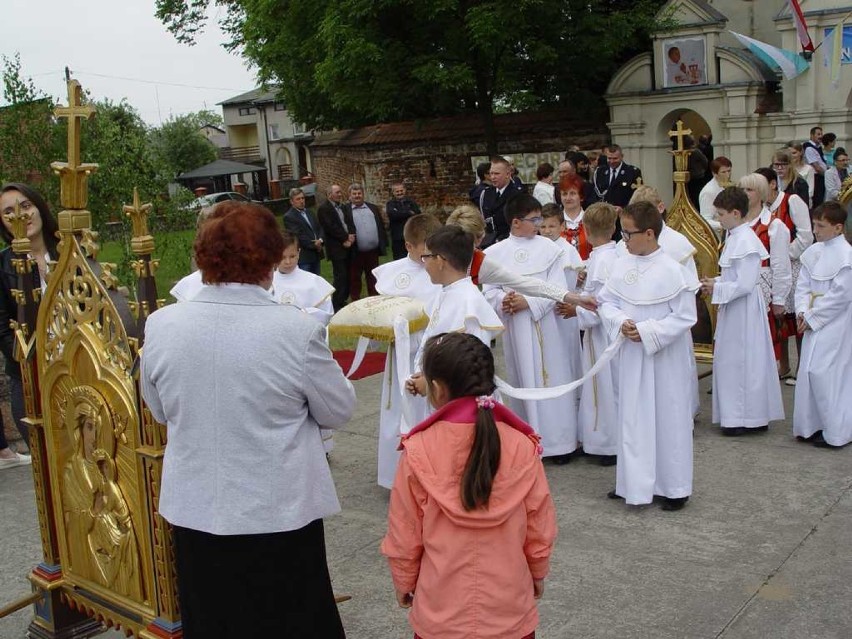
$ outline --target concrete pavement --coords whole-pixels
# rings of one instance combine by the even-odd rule
[[[595,638],[712,639],[716,638],[839,639],[852,636],[852,447],[838,451],[819,449],[794,441],[789,422],[773,425],[768,434],[726,439],[710,423],[709,378],[701,382],[702,413],[695,429],[695,493],[684,511],[667,513],[654,506],[631,508],[605,497],[614,484],[614,468],[601,468],[585,457],[561,467],[546,466],[561,528],[540,610],[542,619],[537,636],[544,639]],[[346,429],[337,434],[331,464],[344,511],[326,521],[329,560],[335,591],[354,596],[340,607],[348,637],[355,639],[393,639],[411,636],[404,611],[396,607],[387,566],[378,549],[385,527],[387,493],[375,484],[376,435],[380,390],[379,376],[355,382],[359,399],[358,413]],[[24,575],[41,559],[30,469],[20,468],[0,472],[0,606],[30,591]],[[0,621],[0,639],[22,638],[31,614],[28,609]],[[788,416],[792,414],[792,388],[782,386]]]

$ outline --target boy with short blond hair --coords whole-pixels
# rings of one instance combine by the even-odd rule
[[[599,463],[604,466],[610,466],[616,463],[618,437],[617,402],[618,378],[617,359],[608,364],[594,377],[584,384],[581,391],[578,424],[585,453],[599,456]],[[584,222],[588,238],[593,248],[586,266],[586,277],[583,293],[597,297],[608,278],[617,258],[616,243],[611,239],[616,229],[617,211],[614,206],[603,202],[593,204],[585,211]],[[597,313],[578,307],[577,314],[579,329],[584,331],[582,355],[583,372],[590,370],[600,355],[610,345],[611,341]]]

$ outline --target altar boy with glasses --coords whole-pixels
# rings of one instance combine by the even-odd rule
[[[663,252],[657,241],[663,224],[660,212],[649,201],[627,205],[621,215],[621,228],[629,253],[614,262],[609,278],[598,296],[600,316],[612,339],[624,337],[619,356],[619,398],[618,417],[619,431],[615,489],[608,494],[611,499],[621,498],[631,505],[650,504],[656,496],[662,497],[662,510],[677,510],[683,507],[691,494],[693,474],[691,376],[690,358],[694,358],[690,332],[697,319],[695,293],[701,285],[688,269]]]

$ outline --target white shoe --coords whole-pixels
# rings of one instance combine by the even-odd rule
[[[15,453],[15,457],[11,458],[0,458],[0,470],[20,466],[29,465],[32,463],[32,459],[30,455],[23,455],[19,453]]]
[[[789,377],[784,381],[785,385],[790,386],[796,386],[796,378],[794,377]]]

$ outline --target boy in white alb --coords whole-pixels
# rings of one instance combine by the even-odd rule
[[[428,416],[428,406],[423,398],[402,398],[403,390],[395,361],[397,344],[389,345],[383,376],[378,445],[378,484],[391,490],[400,454],[399,448],[400,436]],[[421,255],[427,252],[425,243],[428,236],[441,227],[440,221],[432,215],[420,214],[412,217],[405,223],[403,231],[407,257],[383,264],[372,270],[376,281],[376,289],[379,294],[414,298],[422,302],[427,311],[442,288],[432,282],[421,260]],[[409,365],[413,371],[414,358],[422,341],[423,330],[410,336],[409,349]],[[401,405],[404,400],[409,402],[416,422],[412,424],[405,424]]]
[[[630,254],[615,261],[608,279],[598,297],[600,304],[599,314],[612,340],[622,334],[626,340],[620,348],[618,368],[618,413],[619,431],[615,489],[607,495],[611,498],[623,498],[630,505],[650,504],[656,495],[662,497],[663,510],[678,510],[684,506],[692,491],[692,441],[693,421],[690,374],[693,355],[690,331],[697,319],[695,293],[700,285],[687,268],[675,261],[660,248],[657,239],[662,229],[662,218],[657,208],[647,201],[627,205],[621,215],[621,228]]]
[[[322,277],[298,268],[300,249],[297,236],[289,231],[284,231],[284,253],[278,267],[273,273],[272,296],[277,302],[298,307],[324,326],[327,326],[334,312],[331,301],[331,297],[335,289]]]
[[[578,426],[585,453],[599,456],[599,463],[603,466],[615,465],[618,446],[618,417],[617,408],[618,370],[616,357],[582,387],[578,420]],[[597,297],[607,280],[617,259],[616,243],[611,239],[616,229],[617,210],[612,205],[603,202],[592,204],[585,212],[584,221],[588,238],[593,248],[586,266],[585,294]],[[584,373],[592,367],[611,341],[597,313],[577,307],[577,317],[580,329],[584,331],[582,359]]]
[[[503,341],[508,381],[514,387],[541,388],[561,385],[573,381],[569,363],[569,347],[561,341],[554,301],[523,296],[508,288],[495,285],[485,285],[482,290],[486,298],[507,326]],[[535,198],[526,194],[517,194],[510,199],[504,211],[511,229],[508,238],[489,247],[485,252],[489,259],[493,259],[515,273],[544,280],[554,285],[565,286],[562,252],[553,242],[537,234],[541,219],[541,206]],[[555,463],[566,463],[577,448],[577,412],[576,391],[553,399],[512,401],[515,411],[540,434],[544,457],[551,457]]]
[[[793,422],[794,435],[819,447],[842,447],[852,442],[852,397],[848,389],[848,381],[852,372],[852,248],[843,236],[848,212],[838,202],[830,201],[818,206],[813,215],[813,227],[817,243],[805,250],[801,257],[802,266],[795,295],[798,330],[804,333],[795,398]]]
[[[278,267],[273,273],[273,282],[270,294],[277,302],[297,307],[321,324],[327,326],[333,314],[331,297],[335,290],[324,278],[299,268],[298,263],[300,252],[298,238],[296,234],[286,230],[282,232],[284,243],[284,251]],[[324,449],[327,454],[334,449],[333,430],[320,428]]]
[[[424,345],[430,337],[443,333],[462,332],[472,334],[488,346],[503,330],[503,323],[471,280],[467,272],[473,256],[473,237],[458,226],[445,225],[426,238],[426,252],[420,256],[432,282],[442,287],[429,308],[430,321],[424,332],[420,347],[415,357],[414,372],[406,383],[406,390],[412,394],[426,397],[427,387],[421,368]]]
[[[662,250],[676,261],[686,267],[694,278],[698,279],[697,267],[694,257],[697,251],[684,235],[668,226],[665,222],[666,212],[665,204],[656,189],[648,185],[642,185],[636,189],[630,199],[630,203],[643,202],[649,202],[657,208],[663,219],[663,226],[658,238],[658,244]],[[690,377],[692,388],[693,416],[697,415],[700,409],[697,366],[693,357]],[[618,242],[617,249],[619,256],[626,255],[628,251],[624,241]]]
[[[573,292],[585,281],[585,266],[582,258],[576,248],[565,239],[562,234],[565,229],[563,212],[554,204],[547,204],[542,207],[542,221],[539,231],[540,235],[554,242],[562,251],[562,269],[567,289]],[[561,343],[566,348],[568,356],[569,375],[572,379],[578,379],[582,374],[580,330],[577,318],[577,310],[575,305],[558,302],[555,307]],[[579,407],[579,393],[575,393],[575,399]]]
[[[713,423],[720,423],[724,436],[739,436],[749,431],[756,432],[767,431],[769,421],[785,418],[769,328],[766,318],[766,308],[760,286],[761,263],[769,257],[763,243],[752,230],[747,217],[749,201],[745,191],[738,187],[727,187],[714,200],[719,222],[728,233],[720,259],[721,275],[717,278],[705,278],[702,282],[702,291],[711,296],[712,303],[719,305],[715,334],[712,385]]]

